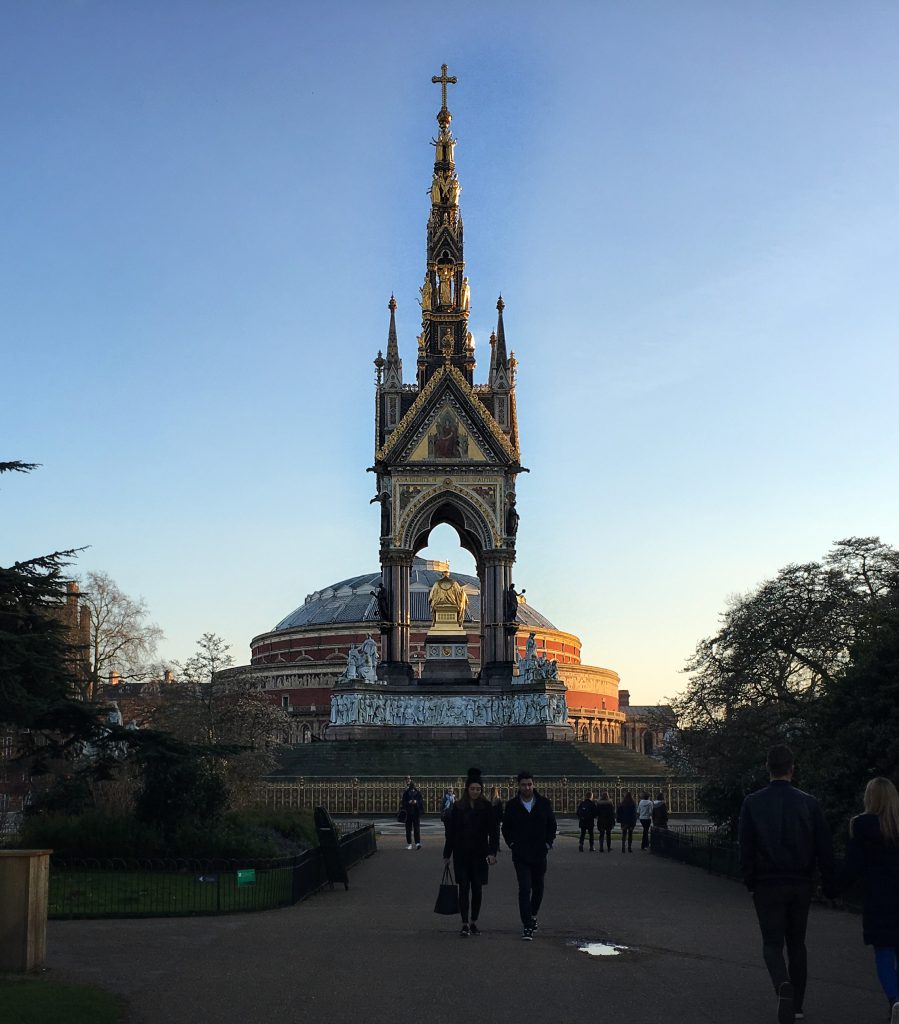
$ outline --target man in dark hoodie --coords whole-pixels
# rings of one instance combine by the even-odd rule
[[[543,897],[548,851],[552,848],[557,830],[556,819],[550,801],[536,791],[532,774],[526,770],[517,775],[518,794],[506,804],[502,824],[502,837],[511,851],[518,882],[519,908],[523,931],[522,939],[530,942],[537,927],[537,917]]]
[[[788,747],[779,744],[769,750],[767,762],[770,781],[768,786],[746,797],[741,808],[739,827],[740,861],[745,882],[752,895],[763,939],[763,956],[778,998],[778,1023],[785,1024],[804,1019],[803,1004],[807,978],[807,955],[805,939],[810,903],[818,867],[826,893],[832,890],[834,869],[832,842],[821,807],[816,799],[792,785],[794,758]],[[788,966],[784,959],[784,944],[787,950]]]

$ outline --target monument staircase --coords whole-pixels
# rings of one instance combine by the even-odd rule
[[[268,779],[274,782],[285,782],[298,778],[381,778],[411,775],[417,779],[438,777],[449,780],[464,776],[470,766],[479,767],[486,777],[509,777],[526,767],[538,778],[617,777],[662,778],[668,774],[660,762],[617,745],[525,740],[465,740],[456,741],[404,742],[400,740],[363,740],[302,744],[284,751]]]
[[[616,744],[578,743],[571,744],[594,765],[594,771],[598,770],[601,775],[648,778],[658,777],[663,778],[670,776],[671,772],[661,761]]]

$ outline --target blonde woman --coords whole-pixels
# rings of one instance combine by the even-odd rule
[[[864,812],[850,821],[850,839],[845,867],[838,880],[837,888],[841,890],[860,877],[864,884],[863,923],[863,942],[873,946],[878,977],[890,1005],[891,1024],[899,1024],[899,983],[897,979],[897,957],[899,953],[899,792],[889,779],[878,777],[868,782],[864,796]]]

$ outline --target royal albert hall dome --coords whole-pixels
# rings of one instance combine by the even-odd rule
[[[377,603],[373,593],[381,579],[380,571],[352,577],[313,592],[300,605],[268,631],[253,637],[250,667],[231,671],[252,672],[254,683],[290,712],[294,742],[322,737],[330,715],[330,691],[345,669],[349,648],[370,636],[379,640]],[[624,714],[619,712],[619,677],[613,670],[581,664],[581,641],[577,636],[560,629],[525,601],[519,604],[517,642],[519,656],[523,656],[529,633],[534,632],[539,655],[558,661],[559,675],[568,688],[569,716],[580,737],[597,742],[619,742]],[[410,576],[411,660],[417,674],[424,659],[425,635],[432,622],[427,598],[431,588],[447,567],[446,563],[415,558]],[[469,660],[475,676],[480,668],[480,595],[477,577],[451,573],[467,592],[468,606],[465,614]]]

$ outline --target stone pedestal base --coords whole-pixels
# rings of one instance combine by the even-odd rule
[[[426,659],[422,667],[421,682],[427,684],[435,683],[446,685],[472,685],[472,675],[468,657],[467,638],[464,634],[460,636],[450,635],[429,635],[426,640],[425,649]]]
[[[378,678],[389,684],[396,685],[413,685],[415,681],[414,673],[411,665],[406,662],[381,662],[377,667]]]
[[[570,740],[575,737],[569,724],[564,684],[553,683],[480,688],[470,679],[447,681],[424,690],[420,687],[410,690],[408,686],[383,685],[371,686],[348,684],[336,687],[332,693],[330,722],[325,739],[394,739],[398,741],[446,739],[543,739]]]
[[[499,686],[512,686],[514,662],[510,661],[506,662],[497,661],[488,663],[482,668],[481,675],[481,679],[482,685]]]

